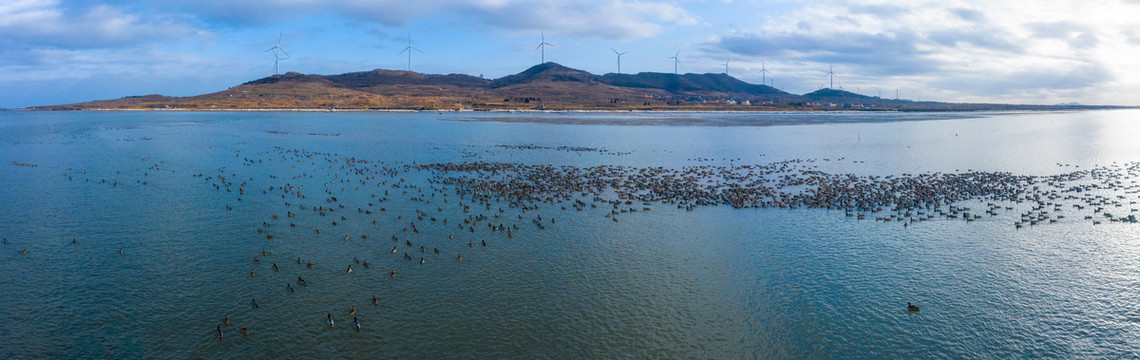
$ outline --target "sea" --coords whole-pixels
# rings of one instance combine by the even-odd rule
[[[657,358],[773,359],[782,358],[1140,358],[1140,225],[1128,220],[1140,207],[1140,110],[1059,112],[901,113],[633,113],[2,111],[0,120],[0,358],[415,358],[635,359]],[[821,194],[818,180],[856,179],[865,184],[892,184],[899,191],[960,178],[975,182],[940,195],[938,206],[882,203],[854,208],[831,197],[811,204],[804,196]],[[697,189],[757,186],[774,188],[765,202],[731,203],[718,196],[687,197]],[[682,188],[689,190],[653,197],[630,194]],[[856,193],[852,184],[827,190],[831,195]],[[988,193],[990,182],[1002,182],[1002,190]]]

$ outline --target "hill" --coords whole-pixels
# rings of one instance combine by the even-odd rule
[[[1072,107],[989,104],[961,104],[888,100],[832,89],[824,89],[802,95],[790,94],[766,85],[751,84],[725,74],[675,74],[646,72],[635,74],[611,74],[597,75],[551,62],[534,66],[519,73],[492,80],[461,74],[441,75],[382,69],[333,75],[318,75],[290,72],[253,80],[219,92],[187,97],[149,95],[36,108],[59,110],[120,109],[396,109],[418,110],[427,109],[523,110],[538,109],[561,110],[824,110],[845,109],[868,110],[968,110],[1067,109]]]
[[[614,86],[625,87],[662,89],[671,93],[681,95],[703,95],[711,93],[726,96],[764,96],[776,98],[784,97],[787,93],[766,85],[760,85],[750,84],[724,74],[686,74],[682,75],[650,72],[643,72],[636,74],[606,74],[599,78],[601,82]]]

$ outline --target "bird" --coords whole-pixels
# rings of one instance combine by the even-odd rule
[[[360,325],[356,317],[354,317],[353,323],[352,325],[354,329],[359,331],[360,329]]]
[[[920,311],[920,307],[909,302],[908,302],[907,306],[907,310],[910,312],[915,312]]]
[[[223,334],[221,330],[220,329],[220,325],[216,327],[215,336],[217,339],[221,339],[223,338]]]
[[[334,321],[331,317],[331,313],[329,313],[327,319],[327,324],[330,328],[335,326]]]

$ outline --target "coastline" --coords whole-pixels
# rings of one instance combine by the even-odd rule
[[[496,113],[500,114],[513,113],[639,113],[652,114],[667,113],[678,114],[691,113],[698,114],[717,113],[732,114],[769,113],[869,113],[952,112],[968,113],[973,112],[1053,112],[1140,109],[1140,106],[1098,105],[1064,106],[1040,105],[1003,105],[990,108],[985,107],[964,109],[910,109],[906,108],[886,109],[851,109],[803,108],[763,108],[753,109],[731,108],[661,109],[475,109],[471,108],[385,109],[335,108],[78,108],[66,109],[43,107],[35,107],[0,109],[0,111],[40,111],[113,112],[285,112],[313,113],[322,112],[395,113],[445,112],[456,113]]]

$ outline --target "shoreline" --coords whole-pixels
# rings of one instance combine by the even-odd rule
[[[860,114],[873,113],[976,113],[997,112],[1004,113],[1027,112],[1054,112],[1077,111],[1117,110],[1140,109],[1140,106],[1126,106],[1108,105],[1058,106],[1054,109],[1049,105],[1011,105],[1004,109],[865,109],[822,109],[818,108],[796,109],[678,109],[674,110],[638,109],[518,109],[338,109],[300,108],[264,108],[260,109],[240,108],[217,108],[213,109],[193,108],[102,108],[54,109],[33,107],[6,109],[0,109],[0,111],[36,111],[51,112],[56,111],[89,112],[280,112],[315,113],[319,112],[372,113],[423,113],[430,112],[445,113],[491,113],[498,114],[521,113],[531,114],[554,113],[584,113],[683,114],[687,113],[700,114],[716,113],[731,114],[742,114],[765,113],[775,114],[788,113],[856,113]]]

